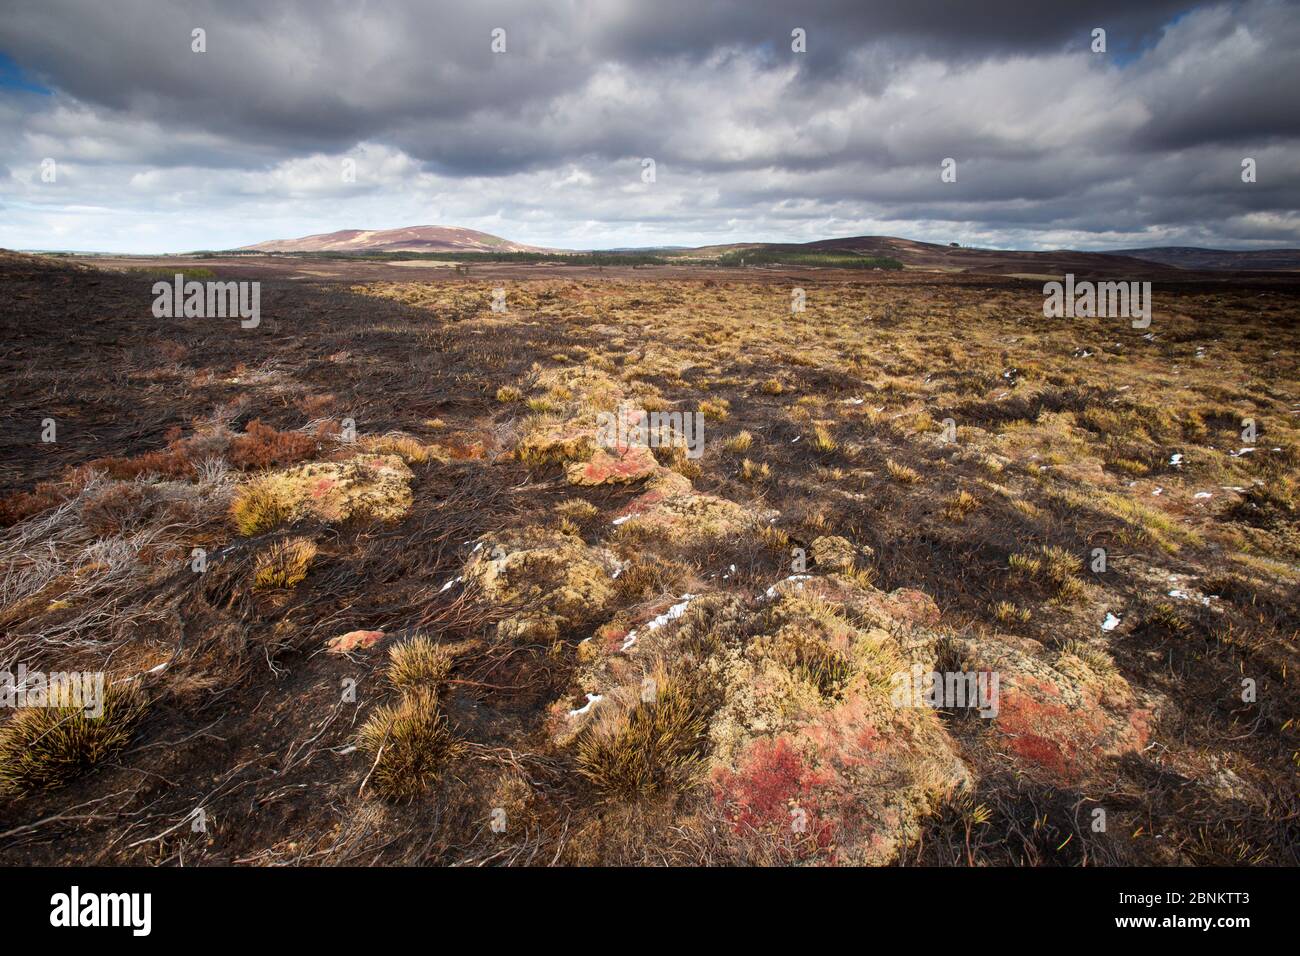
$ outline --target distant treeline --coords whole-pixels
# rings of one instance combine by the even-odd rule
[[[726,266],[775,265],[839,268],[899,270],[904,267],[900,261],[887,257],[871,257],[843,251],[787,251],[776,249],[753,249],[732,251],[724,254],[717,259],[718,264]]]

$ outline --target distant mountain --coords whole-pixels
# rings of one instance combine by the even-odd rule
[[[548,250],[513,242],[496,236],[470,229],[444,226],[425,225],[385,230],[366,230],[352,229],[285,240],[271,240],[244,247],[240,251],[283,252],[350,252],[363,253],[388,252],[543,252]]]
[[[1113,251],[1118,254],[1190,270],[1281,271],[1300,271],[1300,248],[1240,251],[1220,250],[1195,247],[1154,247],[1142,249],[1123,249]]]

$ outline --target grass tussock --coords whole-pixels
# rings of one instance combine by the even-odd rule
[[[839,445],[825,425],[819,424],[814,427],[813,436],[810,443],[813,448],[820,453],[827,454],[835,452],[839,449]]]
[[[1027,608],[1021,607],[1010,601],[1002,600],[995,603],[992,608],[993,615],[998,622],[1007,625],[1023,625],[1028,624],[1032,617],[1032,612]]]
[[[747,430],[743,430],[725,440],[724,446],[729,452],[736,453],[742,453],[748,450],[752,446],[753,440],[753,435]]]
[[[1080,557],[1067,549],[1056,546],[1041,546],[1036,553],[1014,553],[1009,556],[1008,562],[1011,569],[1028,578],[1034,579],[1054,590],[1054,599],[1061,604],[1077,603],[1087,595],[1087,584],[1079,577],[1083,569],[1083,562]]]
[[[886,469],[890,477],[896,481],[905,484],[914,484],[921,481],[921,475],[915,470],[908,466],[890,459],[886,461]]]
[[[696,781],[702,768],[706,742],[707,713],[686,686],[675,679],[663,678],[657,680],[657,692],[652,700],[639,702],[629,710],[608,709],[577,742],[577,771],[605,796],[626,799],[644,797],[670,790],[686,789]]]
[[[964,521],[969,514],[978,508],[978,499],[969,492],[963,489],[947,501],[943,510],[943,514],[948,520],[959,523]]]
[[[454,656],[446,647],[436,644],[427,636],[419,635],[393,647],[389,652],[389,663],[386,669],[386,677],[393,686],[404,693],[411,692],[424,688],[437,691],[446,680],[452,668]]]
[[[291,513],[287,505],[267,482],[256,479],[237,488],[230,506],[230,516],[238,532],[245,537],[251,537],[271,531],[283,525],[290,519]]]
[[[699,410],[706,420],[722,422],[727,420],[730,416],[730,401],[724,400],[707,400],[700,403]]]
[[[73,706],[31,707],[18,709],[0,729],[0,791],[23,793],[61,786],[118,751],[129,742],[146,710],[145,695],[134,682],[112,686],[106,682],[102,715],[89,717],[84,708]]]
[[[377,706],[358,733],[357,747],[372,760],[367,784],[380,796],[393,801],[410,801],[424,792],[439,779],[449,762],[463,751],[465,745],[454,736],[447,718],[442,712],[437,693],[431,689],[419,688],[404,694],[396,704]]]
[[[836,697],[843,691],[854,674],[854,665],[847,655],[833,647],[819,635],[802,632],[788,634],[782,649],[789,656],[787,662],[795,673],[813,685],[823,697]]]
[[[319,549],[309,538],[294,537],[275,542],[259,555],[255,566],[254,589],[291,588],[304,579]]]

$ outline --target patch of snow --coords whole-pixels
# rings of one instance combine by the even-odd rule
[[[685,593],[679,603],[673,605],[664,612],[648,622],[645,626],[646,631],[653,631],[680,617],[684,614],[690,603],[697,595]],[[629,650],[636,642],[638,635],[638,629],[633,629],[627,635],[621,648],[622,652]]]
[[[812,575],[805,574],[801,575],[796,574],[788,577],[767,589],[764,596],[768,599],[775,597],[777,589],[781,584],[789,582],[799,582],[811,579]]]
[[[569,710],[568,715],[571,718],[583,715],[590,711],[592,707],[603,699],[602,695],[587,693],[586,696],[587,702],[582,708]]]
[[[1108,611],[1105,619],[1100,626],[1103,631],[1113,631],[1121,622],[1121,618]]]

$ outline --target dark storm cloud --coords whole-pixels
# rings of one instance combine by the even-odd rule
[[[804,97],[882,87],[898,59],[919,54],[961,60],[1064,48],[1087,49],[1091,27],[1105,25],[1116,43],[1149,40],[1161,24],[1195,4],[1160,1],[1136,5],[1112,0],[1065,4],[1029,2],[840,2],[810,5],[767,2],[574,2],[566,4],[503,3],[208,2],[167,5],[148,0],[95,4],[43,1],[20,6],[0,22],[0,49],[17,58],[30,75],[87,103],[296,150],[333,150],[409,127],[463,123],[470,128],[431,136],[407,133],[402,142],[448,170],[503,172],[553,160],[564,148],[539,136],[506,144],[473,120],[536,123],[556,97],[581,90],[597,64],[610,61],[630,67],[703,61],[721,50],[742,49],[773,65],[797,65],[795,88]],[[623,156],[630,144],[617,123],[581,146]],[[809,54],[792,60],[789,31],[796,25],[809,31]],[[509,55],[493,56],[487,47],[491,29],[506,28]],[[205,29],[209,53],[199,58],[190,51],[190,30]],[[851,63],[860,49],[871,55]]]
[[[0,124],[13,133],[0,158],[13,171],[6,194],[49,212],[54,191],[34,189],[28,170],[45,155],[67,163],[65,203],[98,208],[110,195],[139,209],[252,203],[250,218],[278,221],[329,222],[344,202],[369,201],[367,215],[426,220],[443,209],[533,241],[579,243],[602,223],[653,223],[697,237],[710,214],[718,230],[767,227],[814,232],[905,221],[949,223],[983,237],[1003,228],[1049,236],[1161,230],[1161,236],[1210,228],[1228,241],[1248,242],[1254,233],[1299,231],[1295,182],[1300,121],[1300,18],[1293,3],[1264,0],[1236,4],[1103,0],[1065,4],[1029,0],[787,3],[762,0],[543,3],[307,2],[78,3],[42,0],[11,5],[0,24]],[[1261,182],[1240,189],[1239,163],[1247,155],[1260,160]],[[653,194],[639,184],[640,157],[654,157],[660,175]],[[347,155],[361,165],[356,186],[341,189],[336,166]],[[950,155],[959,161],[959,182],[940,186],[937,163]],[[1107,54],[1089,52],[1094,27],[1107,30]],[[491,30],[506,29],[507,53],[490,52]],[[806,29],[808,53],[792,53],[790,32]],[[206,30],[207,53],[190,51],[195,27]]]

